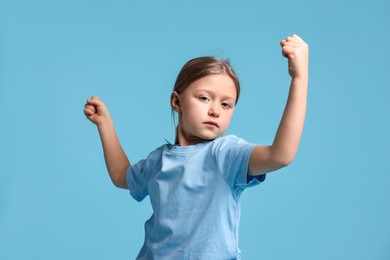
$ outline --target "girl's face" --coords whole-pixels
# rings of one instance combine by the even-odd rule
[[[206,76],[190,84],[186,90],[179,95],[174,91],[171,102],[173,107],[179,114],[178,139],[181,146],[191,145],[203,142],[207,140],[212,140],[223,134],[227,130],[235,108],[237,93],[234,82],[227,74],[216,74]]]

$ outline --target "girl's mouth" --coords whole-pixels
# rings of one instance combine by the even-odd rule
[[[219,128],[219,126],[216,122],[212,121],[208,121],[204,122],[204,124],[218,128]]]

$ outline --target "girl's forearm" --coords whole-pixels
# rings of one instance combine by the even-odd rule
[[[282,165],[287,165],[291,163],[295,157],[302,134],[305,119],[307,98],[308,79],[307,75],[299,78],[298,77],[292,78],[289,94],[285,109],[273,143],[271,149],[274,160]]]
[[[105,118],[98,126],[98,128],[103,148],[104,156],[108,172],[111,179],[114,185],[121,188],[127,188],[126,176],[126,170],[130,167],[130,163],[120,143],[115,130],[113,122],[110,118]]]

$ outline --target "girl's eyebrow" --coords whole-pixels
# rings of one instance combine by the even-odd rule
[[[214,97],[216,96],[216,93],[214,91],[206,89],[199,89],[194,92],[196,93],[201,92],[205,92],[211,96]],[[236,101],[234,100],[236,99],[228,95],[222,94],[221,97],[222,95],[222,99],[226,100],[227,99],[231,99],[232,101]]]

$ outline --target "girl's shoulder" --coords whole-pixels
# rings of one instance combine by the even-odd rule
[[[167,146],[169,146],[169,144],[164,144],[158,147],[154,150],[149,153],[145,160],[150,161],[156,161],[160,160],[162,155],[166,149]]]
[[[213,141],[213,145],[221,149],[225,148],[229,148],[233,146],[240,145],[246,145],[249,143],[243,139],[236,136],[237,135],[229,134],[231,135],[222,136],[218,138]]]

